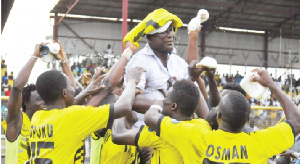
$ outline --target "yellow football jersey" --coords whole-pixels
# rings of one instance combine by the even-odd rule
[[[24,164],[28,159],[29,161],[29,152],[30,154],[29,145],[29,136],[30,124],[30,120],[28,116],[24,113],[22,111],[23,120],[22,129],[21,127],[21,132],[15,141],[11,142],[6,139],[5,144],[6,148],[5,155],[5,163],[13,163]],[[4,121],[1,122],[6,135],[7,126],[7,123],[5,119]]]
[[[179,164],[183,164],[183,160],[182,157],[176,148],[163,140],[159,137],[155,135],[157,134],[150,128],[146,126],[141,126],[140,130],[137,134],[135,138],[135,145],[138,147],[147,147],[154,148],[153,151],[153,155],[151,159],[151,164],[168,163]]]
[[[74,158],[74,164],[84,164],[85,156],[85,144],[84,139],[81,144],[81,146],[78,146],[80,147],[76,150]]]
[[[77,159],[78,160],[82,159],[75,155],[74,154],[82,147],[82,143],[85,138],[93,132],[99,129],[104,128],[111,125],[113,121],[113,105],[106,105],[95,108],[91,106],[71,106],[67,108],[62,109],[42,110],[38,111],[34,114],[31,122],[30,137],[30,146],[31,150],[30,163],[64,163],[62,164],[71,163],[77,163]]]
[[[113,143],[111,139],[111,129],[108,129],[104,137],[103,138],[103,143],[101,151],[100,163],[103,164],[130,164],[135,163],[135,154],[136,149],[135,146],[125,145],[118,145]]]
[[[236,163],[242,163],[265,164],[270,157],[276,154],[278,154],[291,147],[294,143],[294,137],[293,128],[291,124],[284,122],[272,127],[254,132],[246,133],[230,133],[222,130],[210,131],[194,125],[174,120],[168,117],[160,118],[159,125],[160,123],[157,133],[160,137],[176,147],[183,157],[185,163],[214,163],[218,162],[223,164]]]
[[[153,152],[153,156],[151,159],[151,164],[168,163],[175,163],[179,164],[184,163],[182,157],[180,153],[175,147],[159,137],[156,134],[152,129],[146,126],[141,126],[140,130],[135,139],[135,142],[136,146],[141,147],[149,147],[154,148]],[[182,122],[188,123],[202,127],[204,129],[211,130],[209,123],[202,119],[191,119],[193,120],[184,121]]]

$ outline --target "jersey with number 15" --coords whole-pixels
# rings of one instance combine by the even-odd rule
[[[75,158],[76,150],[82,146],[82,141],[89,135],[93,132],[99,129],[105,128],[112,125],[113,117],[114,110],[113,105],[105,105],[95,108],[91,106],[71,106],[67,108],[62,109],[42,110],[36,112],[33,117],[31,122],[30,137],[30,146],[31,150],[30,163],[36,164],[49,163],[53,163],[57,164],[61,163],[65,164],[70,163],[75,163],[78,158]]]

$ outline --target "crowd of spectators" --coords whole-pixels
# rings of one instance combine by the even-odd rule
[[[7,73],[7,65],[5,64],[5,60],[1,60],[1,96],[10,96],[10,92],[14,82],[14,78],[13,73],[12,71],[9,76]],[[5,111],[7,110],[6,105],[7,101],[1,99],[1,108],[2,120],[5,119]]]
[[[10,94],[11,87],[13,86],[14,81],[13,72],[11,72],[9,76],[7,73],[7,65],[5,64],[5,60],[2,60],[1,63],[1,96],[9,96]]]

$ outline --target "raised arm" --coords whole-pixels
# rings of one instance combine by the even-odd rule
[[[208,115],[209,110],[206,102],[203,96],[202,92],[200,92],[200,95],[199,104],[196,110],[197,113],[200,118],[206,119]],[[199,81],[199,78],[200,74],[204,71],[200,68],[197,68],[196,65],[197,61],[193,60],[189,65],[188,67],[189,71],[190,80],[195,81],[198,79]]]
[[[192,61],[193,60],[199,61],[198,48],[198,44],[197,42],[200,30],[202,29],[200,28],[194,31],[190,31],[189,36],[188,48],[187,53],[187,62],[189,65]]]
[[[300,114],[297,108],[293,102],[285,95],[281,89],[282,88],[277,87],[275,83],[274,83],[272,79],[269,75],[269,73],[265,70],[258,69],[254,69],[253,72],[258,72],[259,76],[260,77],[254,77],[250,80],[255,81],[256,81],[260,83],[262,85],[269,88],[280,103],[283,109],[286,116],[286,120],[290,123],[291,123],[294,128],[295,134],[296,136],[300,131]]]
[[[61,65],[63,69],[63,72],[67,75],[71,82],[72,87],[76,88],[76,82],[74,78],[73,74],[69,65],[67,61],[67,56],[63,49],[63,48],[60,41],[58,39],[58,44],[60,45],[60,49],[58,54],[57,54],[53,56],[57,59],[55,60],[59,60]]]
[[[154,101],[161,101],[162,103],[162,100],[152,100],[145,96],[146,95],[140,94],[138,95],[136,95],[136,96],[132,109],[133,107],[133,110],[139,113],[142,113],[143,114],[147,112],[151,105],[153,105]]]
[[[207,92],[206,91],[204,82],[202,78],[200,77],[196,79],[196,81],[201,92],[203,96],[206,101],[208,100]]]
[[[145,72],[145,70],[144,69],[140,67],[136,67],[128,72],[126,80],[127,80],[127,85],[125,89],[122,94],[114,105],[114,119],[122,117],[126,115],[131,111],[132,107],[135,97],[135,88],[136,86],[139,82],[143,72]]]
[[[6,133],[8,141],[14,141],[20,133],[22,124],[22,114],[20,110],[22,102],[22,91],[28,80],[31,73],[32,69],[38,58],[42,57],[39,52],[41,44],[36,44],[35,49],[33,54],[19,73],[15,81],[11,91],[7,106],[8,111],[6,119],[7,125],[7,133]]]
[[[115,63],[113,67],[109,71],[107,76],[103,83],[104,86],[105,84],[105,88],[101,90],[89,100],[89,105],[96,106],[98,106],[103,99],[116,87],[123,74],[124,69],[128,61],[132,54],[132,52],[130,48],[126,48],[128,49],[125,49],[117,63]]]
[[[187,63],[189,64],[193,61],[191,60],[195,60],[199,61],[198,48],[197,40],[201,29],[201,23],[206,22],[209,16],[209,15],[207,11],[202,9],[200,10],[199,10],[196,17],[191,19],[191,21],[189,22],[187,30],[188,30],[189,37],[188,50],[187,59]]]
[[[107,78],[104,80],[104,84],[110,92],[116,87],[119,81],[123,75],[125,66],[126,66],[127,62],[130,58],[132,55],[132,50],[130,48],[126,48],[122,54],[122,55],[118,62],[115,64],[113,66],[108,73]]]
[[[215,80],[215,73],[216,69],[214,68],[205,68],[204,70],[208,71],[207,72],[207,74],[206,74],[208,78],[209,90],[209,102],[212,107],[214,107],[218,106],[218,105],[220,101],[220,94],[218,90],[217,84]]]
[[[205,100],[203,95],[201,91],[200,94],[199,103],[196,109],[196,112],[199,117],[199,118],[206,119],[208,115],[209,111],[209,110],[206,100]]]

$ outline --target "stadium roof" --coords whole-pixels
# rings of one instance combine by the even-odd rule
[[[199,9],[204,9],[208,10],[210,17],[208,21],[203,24],[203,28],[210,32],[217,29],[217,27],[227,27],[245,29],[264,31],[268,31],[271,38],[280,36],[280,28],[282,33],[282,37],[294,39],[300,39],[300,0],[216,0],[139,0],[129,0],[128,5],[128,19],[136,19],[141,20],[146,17],[147,14],[158,8],[163,8],[176,15],[186,24],[194,17]],[[77,4],[70,10],[69,14],[116,18],[122,18],[122,0],[79,0]],[[75,0],[60,0],[50,13],[66,13],[71,6],[75,3]]]
[[[13,5],[15,0],[10,0],[8,1],[1,1],[1,34],[2,34],[4,27],[9,15],[11,9]]]

